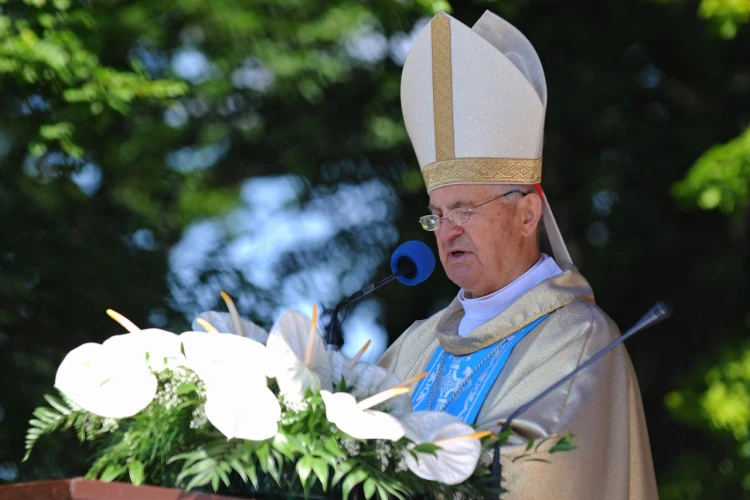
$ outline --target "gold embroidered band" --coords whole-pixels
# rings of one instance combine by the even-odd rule
[[[434,125],[435,131],[435,148],[437,161],[448,160],[455,158],[454,147],[454,136],[451,61],[451,44],[450,21],[446,15],[438,14],[431,24],[433,99]]]
[[[439,187],[452,184],[533,184],[541,182],[542,158],[532,159],[497,158],[462,158],[435,162],[424,167],[421,172],[428,192]]]

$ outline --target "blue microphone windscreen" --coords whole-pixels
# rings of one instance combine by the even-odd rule
[[[434,270],[435,266],[435,257],[433,251],[425,244],[416,240],[412,240],[403,243],[396,249],[392,255],[391,262],[391,268],[394,273],[398,272],[398,264],[400,259],[409,259],[416,269],[416,275],[408,278],[400,275],[397,279],[402,283],[411,286],[419,284],[428,279]]]

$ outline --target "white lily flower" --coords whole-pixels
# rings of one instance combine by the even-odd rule
[[[404,436],[404,429],[399,420],[386,413],[368,409],[380,403],[385,399],[408,392],[408,389],[399,388],[390,390],[358,403],[354,396],[345,392],[333,393],[324,390],[320,392],[326,407],[326,416],[329,421],[337,426],[340,430],[357,439],[381,439],[395,441]]]
[[[354,387],[353,394],[358,400],[362,400],[384,391],[401,385],[400,379],[390,371],[377,365],[365,364],[358,364],[351,369],[350,378],[346,380]],[[381,407],[390,411],[393,415],[398,416],[405,415],[413,411],[410,397],[407,392],[389,399],[381,403]]]
[[[86,343],[68,353],[57,370],[55,386],[71,400],[87,411],[106,418],[126,418],[134,415],[148,406],[155,396],[158,384],[157,380],[144,359],[139,362],[129,357],[121,358],[115,350],[96,343]]]
[[[265,344],[269,335],[267,331],[250,320],[243,318],[239,318],[241,329],[236,329],[231,313],[226,313],[214,311],[206,311],[199,314],[192,324],[193,331],[209,331],[197,322],[199,318],[206,321],[215,328],[218,333],[233,334],[243,337]]]
[[[138,361],[146,361],[153,371],[157,372],[169,368],[173,369],[184,364],[185,359],[181,352],[179,336],[171,332],[158,329],[146,329],[113,336],[103,342],[103,346],[111,350],[121,357],[130,357]]]
[[[440,447],[435,455],[425,454],[418,454],[418,460],[414,460],[410,453],[404,452],[404,459],[407,466],[413,473],[424,479],[441,482],[448,485],[454,485],[463,482],[471,476],[476,468],[480,456],[481,448],[480,438],[491,433],[487,431],[475,432],[475,429],[453,415],[441,412],[431,412],[421,411],[410,414],[401,420],[405,430],[405,436],[417,444],[426,443],[432,443]]]
[[[339,351],[328,351],[327,353],[331,367],[332,383],[334,388],[340,383],[342,378],[343,378],[348,385],[353,385],[353,378],[352,371],[357,365],[359,360],[369,347],[372,340],[368,340],[358,352],[353,359],[350,359]]]
[[[260,441],[272,438],[278,430],[278,422],[281,416],[281,407],[275,395],[265,384],[252,383],[244,386],[239,393],[232,385],[232,380],[226,380],[222,382],[211,383],[207,385],[205,409],[206,418],[223,434],[230,439],[235,438],[256,441]]]
[[[236,378],[240,378],[242,383],[266,385],[265,378],[270,370],[270,362],[266,347],[260,343],[247,338],[234,335],[223,335],[212,333],[192,331],[183,333],[178,337],[182,345],[186,361],[186,366],[195,372],[204,382],[209,383],[215,380],[227,380],[228,375],[235,376],[233,382],[237,382]]]
[[[351,372],[350,365],[353,361],[339,351],[327,351],[331,372],[332,387],[336,387],[340,382],[342,378],[349,384],[351,385],[350,379],[352,378],[350,372]]]
[[[192,323],[192,327],[194,331],[199,331],[204,330],[210,332],[211,327],[220,333],[229,333],[241,336],[265,344],[268,337],[268,332],[251,321],[245,319],[240,316],[232,298],[226,292],[222,291],[220,293],[227,306],[229,313],[224,313],[213,311],[202,312]],[[209,326],[205,324],[207,322]]]
[[[332,387],[331,367],[323,341],[317,330],[317,306],[315,306],[312,321],[297,311],[289,311],[283,314],[272,328],[267,343],[267,347],[273,358],[274,367],[271,373],[276,379],[281,393],[291,402],[300,402],[304,397],[305,391],[309,388],[320,388],[324,389]]]

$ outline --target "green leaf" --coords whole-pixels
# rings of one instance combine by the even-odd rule
[[[52,396],[46,395],[44,397],[47,402],[61,414],[66,415],[70,414],[73,411],[67,407],[61,402],[57,399]]]
[[[106,467],[99,477],[99,480],[103,482],[110,482],[118,478],[124,474],[128,468],[124,465],[116,464],[111,464]]]
[[[232,469],[237,472],[237,473],[242,479],[246,484],[249,480],[247,472],[238,459],[234,458],[230,458],[228,462]]]
[[[532,450],[530,449],[534,446],[535,442],[532,438],[527,444],[526,448],[524,449],[527,451]]]
[[[197,392],[198,388],[197,384],[193,383],[188,383],[187,382],[180,384],[180,385],[177,389],[177,394],[179,395],[183,395],[188,394],[193,392]]]
[[[363,481],[368,478],[368,473],[364,469],[360,468],[354,470],[347,475],[342,484],[342,492],[343,498],[349,498],[349,494],[354,487]]]
[[[437,451],[441,449],[440,446],[436,445],[432,443],[421,443],[413,448],[412,451],[416,453],[425,453],[435,455]]]
[[[286,436],[281,434],[277,434],[273,439],[271,443],[274,449],[275,449],[281,453],[286,457],[293,461],[295,458],[293,451],[289,441]]]
[[[335,469],[335,473],[331,483],[332,486],[335,486],[341,480],[343,476],[347,474],[357,463],[354,459],[349,459],[339,464]]]
[[[365,480],[363,485],[363,489],[366,499],[370,499],[375,494],[376,488],[376,483],[371,476]]]
[[[327,491],[327,486],[329,475],[328,465],[324,459],[320,458],[315,458],[312,462],[312,468],[315,474],[321,483],[324,491]]]
[[[576,445],[572,444],[571,440],[572,440],[574,436],[571,432],[568,435],[560,439],[549,451],[550,454],[563,451],[569,451],[574,450],[578,447]]]
[[[324,446],[326,450],[336,457],[341,458],[346,458],[345,453],[341,449],[335,436],[330,436],[326,441]]]
[[[128,464],[128,470],[131,483],[137,486],[142,485],[145,477],[145,471],[143,463],[138,460],[131,460]]]
[[[257,489],[259,488],[259,483],[255,464],[249,464],[246,469],[249,479],[253,486]]]
[[[270,459],[270,451],[267,444],[266,444],[258,448],[255,452],[258,458],[258,461],[262,471],[267,474],[268,470],[268,463]]]
[[[296,465],[296,470],[298,474],[303,485],[305,485],[310,474],[312,470],[313,462],[312,456],[306,455],[299,460]]]
[[[378,493],[378,494],[381,500],[387,500],[389,499],[389,495],[387,489],[382,485],[378,483],[376,485]]]

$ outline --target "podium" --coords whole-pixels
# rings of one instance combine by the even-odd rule
[[[248,500],[234,497],[203,493],[193,493],[175,489],[150,486],[135,486],[131,484],[119,482],[112,482],[108,483],[76,477],[65,479],[22,483],[0,486],[0,500],[149,500]]]

